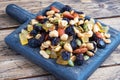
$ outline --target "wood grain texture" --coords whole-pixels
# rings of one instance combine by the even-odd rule
[[[115,66],[115,67],[106,67],[106,68],[100,68],[96,70],[95,73],[93,73],[93,75],[88,80],[120,80],[120,66]],[[33,77],[33,78],[18,79],[18,80],[56,80],[52,75],[48,75],[48,76],[42,76],[42,77]],[[58,79],[57,80],[58,80]]]
[[[58,1],[67,5],[69,5],[76,9],[80,11],[82,11],[84,12],[88,15],[95,18],[107,17],[120,16],[119,13],[120,15],[120,1],[118,0],[101,0],[101,2],[98,0],[91,0],[88,2],[86,0],[82,1],[78,0],[60,0]],[[10,18],[5,14],[5,7],[9,4],[15,4],[19,5],[19,6],[24,8],[29,11],[33,13],[37,13],[40,10],[46,7],[52,3],[53,2],[58,0],[1,0],[0,3],[0,22],[1,20],[0,25],[2,25],[0,28],[16,27],[19,25],[19,24]]]

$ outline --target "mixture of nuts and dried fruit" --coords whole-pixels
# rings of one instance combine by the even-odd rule
[[[20,34],[19,32],[19,35],[20,41],[22,45],[28,45],[33,48],[40,48],[40,55],[47,59],[53,58],[54,59],[55,59],[57,64],[73,66],[76,65],[81,65],[83,64],[86,59],[87,61],[90,57],[94,56],[98,48],[102,49],[106,47],[106,44],[111,43],[110,36],[109,32],[108,34],[109,27],[107,26],[103,26],[100,22],[96,21],[93,20],[95,19],[90,18],[90,19],[86,17],[84,13],[73,10],[70,6],[67,5],[60,10],[53,6],[50,7],[50,10],[47,10],[45,14],[46,15],[39,15],[35,18],[37,19],[32,19],[30,23],[28,24],[26,29],[22,29]]]

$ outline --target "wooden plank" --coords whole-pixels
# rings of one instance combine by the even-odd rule
[[[57,79],[53,76],[51,75],[47,75],[47,76],[35,77],[29,78],[17,79],[20,80],[59,80]]]
[[[1,63],[0,70],[0,80],[3,79],[10,79],[21,78],[35,76],[47,75],[48,73],[41,68],[37,66],[30,62],[26,59],[17,53],[10,49],[9,48],[4,42],[5,41],[3,41],[5,37],[13,31],[16,29],[10,29],[8,30],[0,30],[0,65]],[[113,53],[101,66],[103,68],[109,66],[120,65],[120,55],[119,50],[120,52],[120,46],[118,46],[118,47]],[[108,22],[109,23],[113,26],[116,25],[115,29],[116,28],[117,29],[119,24],[120,23],[115,21],[115,20],[119,20],[119,18],[111,18],[113,19],[109,18],[111,19],[98,19],[104,21],[106,23]]]
[[[120,66],[114,66],[114,67],[98,68],[94,73],[88,80],[120,80]],[[18,79],[18,80],[56,80],[52,75],[48,75],[48,76],[33,77],[33,78],[24,78],[24,79]],[[58,79],[57,80],[58,80]]]
[[[112,66],[114,67],[109,67],[101,68],[97,69],[93,74],[88,80],[120,80],[120,66]]]
[[[115,17],[117,18],[110,18],[102,19],[98,19],[98,20],[107,25],[113,27],[111,28],[115,28],[115,29],[120,31],[120,17]]]
[[[78,0],[58,0],[61,2],[65,4],[67,4],[73,7],[74,8],[84,12],[88,15],[95,18],[107,17],[116,16],[120,16],[120,1],[116,0],[107,0],[103,2],[101,2],[98,0],[91,0],[91,2],[87,2],[86,4],[85,0],[83,1],[85,2]],[[38,1],[40,0],[33,0],[35,1],[31,0],[30,1],[28,0],[1,0],[0,5],[1,9],[0,10],[0,21],[1,21],[0,23],[1,27],[0,28],[13,27],[19,25],[19,24],[10,19],[7,15],[6,17],[5,10],[5,8],[7,5],[13,3],[11,4],[16,4],[26,9],[31,12],[36,13],[41,9],[45,8],[46,7],[50,4],[55,1],[58,1],[56,0],[44,0]],[[40,4],[41,1],[41,6]],[[35,7],[30,7],[33,6]]]

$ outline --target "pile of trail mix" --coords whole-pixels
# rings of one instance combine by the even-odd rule
[[[90,19],[86,17],[86,15],[82,12],[77,11],[73,10],[70,6],[66,5],[60,10],[57,8],[53,6],[50,7],[50,10],[47,10],[44,15],[40,15],[36,16],[36,19],[32,19],[30,23],[28,24],[26,29],[22,29],[20,33],[19,34],[20,41],[22,45],[28,45],[33,48],[40,48],[40,55],[47,59],[51,59],[49,58],[55,59],[57,64],[64,65],[74,66],[75,65],[82,65],[84,61],[88,60],[90,57],[94,56],[98,48],[102,49],[106,47],[106,43],[107,44],[111,43],[110,36],[109,32],[108,34],[109,27],[105,26],[104,26],[99,22],[91,18]],[[105,53],[100,53],[103,54]]]

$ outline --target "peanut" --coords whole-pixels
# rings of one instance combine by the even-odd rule
[[[60,38],[61,40],[66,41],[68,39],[68,35],[67,34],[63,34]]]

